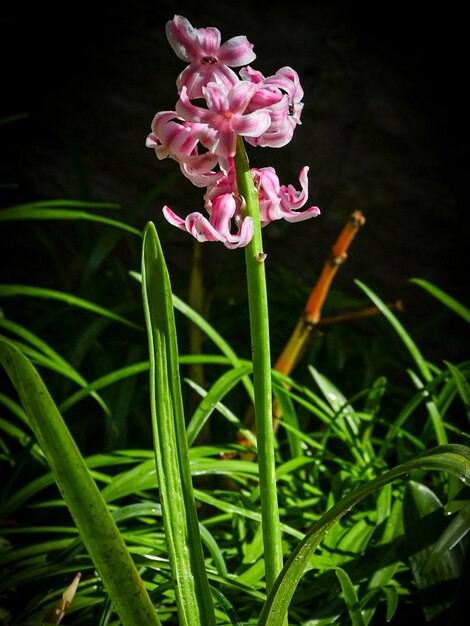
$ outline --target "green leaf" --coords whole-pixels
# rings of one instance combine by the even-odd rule
[[[8,340],[0,337],[0,360],[17,391],[38,442],[46,457],[69,510],[114,605],[125,626],[160,625],[159,620],[132,559],[102,496],[97,487],[84,460],[58,410],[37,371],[27,358]]]
[[[84,387],[88,386],[86,380],[73,367],[45,342],[29,330],[18,324],[4,318],[0,318],[0,326],[20,337],[39,350],[37,351],[32,349],[27,346],[19,345],[21,351],[35,363],[51,369],[72,380],[80,386]],[[109,409],[101,398],[97,394],[91,393],[109,416]]]
[[[470,323],[470,310],[454,298],[442,290],[426,280],[415,278],[411,278],[410,282],[419,286],[429,293],[466,321]]]
[[[445,471],[455,475],[467,484],[470,484],[470,448],[455,444],[451,444],[432,449],[394,468],[383,475],[363,485],[337,503],[322,516],[293,551],[277,580],[264,606],[257,626],[281,626],[286,615],[291,599],[307,565],[312,555],[328,531],[356,504],[364,498],[392,481],[405,476],[411,472],[421,470]]]
[[[460,369],[448,361],[444,361],[444,362],[452,375],[466,410],[468,418],[470,419],[470,385],[468,381],[463,374]]]
[[[453,549],[466,535],[470,529],[470,500],[456,515],[448,525],[433,546],[427,559],[423,567],[423,574],[426,575],[435,566],[437,562],[444,560],[448,555],[449,551]]]
[[[453,600],[453,590],[462,571],[463,555],[461,550],[437,549],[433,556],[433,549],[435,545],[445,528],[445,521],[444,508],[434,492],[425,485],[414,481],[410,481],[405,492],[404,507],[404,525],[406,542],[411,569],[421,600],[423,611],[427,621],[433,619],[451,607]],[[445,538],[440,547],[448,542]],[[453,539],[452,534],[446,539]],[[460,524],[457,530],[462,531]],[[466,524],[468,530],[468,518]]]
[[[366,626],[365,622],[362,615],[356,590],[348,574],[342,568],[335,568],[335,573],[340,583],[343,593],[351,622],[352,626]]]
[[[359,280],[354,281],[367,295],[391,325],[406,347],[417,365],[424,379],[429,382],[433,378],[426,361],[414,341],[397,318],[386,304],[368,287]]]
[[[141,237],[140,231],[122,222],[116,220],[91,213],[80,209],[117,209],[119,205],[100,203],[94,203],[62,200],[52,201],[39,202],[17,205],[0,210],[0,222],[14,221],[49,220],[83,220],[103,223],[126,231]]]
[[[349,444],[351,452],[361,464],[367,464],[371,461],[368,446],[363,450],[362,443],[359,438],[359,433],[360,421],[356,412],[347,399],[333,383],[317,370],[313,366],[309,365],[308,369],[320,389],[333,410],[335,414],[333,420],[335,427],[335,432],[341,431],[343,434],[343,440]]]
[[[218,378],[212,385],[208,392],[200,391],[204,396],[194,413],[188,425],[187,430],[188,445],[192,446],[197,437],[207,420],[226,394],[241,380],[252,371],[251,365],[247,364],[227,371]],[[244,426],[239,422],[241,427]]]
[[[140,330],[139,326],[108,309],[95,304],[89,301],[67,293],[45,288],[21,285],[14,285],[0,284],[0,297],[11,297],[22,296],[56,300],[67,303],[68,305],[75,306],[112,320]]]
[[[204,560],[191,477],[185,420],[181,392],[178,352],[171,286],[167,268],[155,226],[149,221],[144,231],[142,262],[142,285],[144,309],[149,345],[150,373],[150,398],[157,474],[166,539],[177,601],[179,622],[182,626],[203,624],[209,626],[215,623],[215,615]]]
[[[60,404],[60,409],[63,413],[82,399],[93,394],[94,391],[104,388],[122,380],[140,373],[148,371],[149,367],[148,361],[135,363],[113,371],[88,384],[82,389],[76,392]]]
[[[423,378],[428,383],[433,382],[433,375],[427,362],[416,344],[398,319],[384,302],[369,288],[360,281],[356,280],[355,282],[367,295],[384,316],[391,325],[407,349],[417,366]],[[445,445],[448,441],[447,437],[440,413],[431,397],[430,396],[426,403],[435,431],[438,444]]]

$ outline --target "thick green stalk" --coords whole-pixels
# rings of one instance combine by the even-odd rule
[[[239,137],[235,163],[238,190],[246,203],[246,215],[253,219],[254,233],[252,240],[245,249],[250,321],[255,399],[255,412],[260,488],[261,508],[267,592],[269,592],[283,566],[282,549],[275,470],[274,435],[272,412],[272,392],[270,347],[267,290],[258,198],[243,140]]]
[[[143,303],[149,342],[150,376],[150,395],[157,477],[163,516],[164,528],[178,609],[178,623],[182,626],[215,626],[215,615],[203,554],[189,463],[189,455],[180,380],[177,341],[170,279],[158,236],[154,225],[149,221],[144,232],[142,266]]]

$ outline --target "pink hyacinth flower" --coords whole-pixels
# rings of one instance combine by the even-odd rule
[[[216,83],[209,83],[203,90],[208,109],[202,108],[192,103],[187,94],[187,89],[183,87],[175,109],[179,116],[191,122],[205,124],[209,127],[199,134],[200,142],[213,153],[222,157],[231,157],[235,155],[238,135],[256,137],[262,134],[269,127],[271,120],[269,113],[264,110],[254,111],[250,113],[244,113],[257,89],[257,85],[243,81],[240,81],[228,91],[222,86]]]
[[[160,160],[170,157],[179,161],[185,157],[193,154],[199,142],[199,134],[203,127],[201,124],[190,124],[178,117],[176,112],[172,111],[162,111],[155,115],[151,125],[152,133],[147,137],[146,146],[154,148],[157,156]]]
[[[176,112],[170,111],[163,111],[155,115],[152,124],[152,132],[147,136],[146,146],[154,149],[158,159],[172,158],[179,163],[182,173],[198,187],[204,187],[217,181],[224,173],[212,170],[218,163],[218,156],[209,152],[198,153],[199,137],[203,136],[205,132],[210,132],[204,124],[194,124],[178,118]]]
[[[163,213],[168,222],[182,230],[188,232],[200,242],[211,241],[220,241],[228,248],[232,249],[246,246],[251,241],[253,234],[253,223],[251,217],[242,218],[235,198],[233,194],[228,193],[220,195],[212,202],[209,220],[199,212],[190,213],[184,220],[178,216],[166,205],[163,209]],[[232,218],[238,229],[236,233],[232,234],[230,229]]]
[[[247,142],[254,146],[273,147],[282,147],[291,141],[296,126],[301,124],[300,117],[304,106],[301,101],[304,94],[297,72],[289,67],[284,67],[277,71],[275,75],[265,78],[262,73],[249,67],[241,69],[240,74],[243,79],[258,85],[258,89],[249,106],[248,111],[255,110],[262,106],[266,107],[271,117],[271,124],[265,132],[256,137],[246,137]]]
[[[249,43],[245,36],[234,37],[221,45],[221,32],[214,27],[195,29],[186,18],[175,14],[174,19],[167,23],[166,28],[167,39],[178,57],[191,64],[176,79],[179,93],[184,85],[186,87],[190,98],[198,98],[202,96],[202,88],[210,82],[216,82],[228,88],[239,82],[239,78],[230,67],[238,67],[252,62],[256,57],[253,51],[253,44]]]
[[[320,215],[319,207],[313,206],[301,212],[297,212],[306,204],[308,197],[308,174],[309,168],[306,166],[301,169],[299,176],[299,181],[302,189],[298,191],[291,185],[280,185],[279,180],[274,168],[268,167],[259,169],[253,168],[252,170],[256,186],[259,194],[260,216],[262,227],[273,221],[284,219],[289,222],[295,222],[302,221]]]

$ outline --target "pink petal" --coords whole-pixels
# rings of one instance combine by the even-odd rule
[[[308,198],[308,175],[309,167],[306,166],[301,169],[299,176],[299,181],[301,185],[301,190],[299,193],[290,183],[288,186],[282,185],[280,190],[281,194],[281,203],[286,210],[295,210],[301,208],[306,202]]]
[[[255,60],[256,55],[253,51],[253,44],[250,43],[245,36],[238,36],[230,39],[221,46],[218,55],[220,61],[232,67],[237,67],[248,64]]]
[[[185,221],[186,225],[186,230],[200,242],[211,241],[223,241],[223,237],[210,223],[201,213],[194,212],[188,215]]]
[[[229,157],[234,156],[236,152],[237,138],[236,134],[231,128],[227,127],[227,128],[218,131],[212,145],[209,149],[219,156],[224,157]]]
[[[182,230],[186,230],[185,221],[174,213],[169,207],[165,205],[162,210],[164,216],[167,221],[172,225]]]
[[[215,113],[222,114],[229,109],[229,105],[227,97],[228,92],[226,88],[220,84],[213,82],[211,82],[203,88],[203,94],[206,100],[208,108]]]
[[[180,162],[180,168],[185,177],[186,177],[197,187],[207,187],[216,183],[223,175],[223,171],[213,171],[209,167],[211,164],[211,159],[217,160],[216,155],[209,155],[210,158],[205,159],[205,155],[201,155],[197,161],[187,162]]]
[[[246,246],[252,239],[254,230],[252,218],[251,217],[247,217],[242,220],[239,230],[236,235],[232,236],[232,240],[224,242],[226,247],[230,249],[233,249]]]
[[[185,18],[176,14],[173,19],[166,24],[166,36],[171,46],[178,57],[186,62],[190,62],[196,59],[199,48],[199,42],[196,29],[192,27],[189,21]]]
[[[297,191],[292,185],[285,186],[281,186],[280,192],[281,202],[281,207],[284,219],[289,222],[296,222],[305,220],[320,215],[320,208],[313,206],[300,213],[295,212],[305,204],[308,198],[308,174],[309,168],[306,166],[301,169],[299,176],[299,181],[301,185],[301,192]]]
[[[194,28],[187,19],[182,16],[175,15],[173,19],[166,24],[166,36],[172,48],[179,58],[187,62],[192,62],[203,56],[207,56],[216,55],[220,46],[221,36],[220,31],[213,27],[197,29]]]
[[[313,217],[317,217],[320,213],[320,209],[315,206],[310,207],[310,208],[303,211],[299,213],[293,212],[284,212],[282,216],[287,222],[292,223],[303,221],[309,219]]]
[[[211,27],[197,29],[197,35],[199,46],[199,56],[212,56],[216,57],[218,56],[221,39],[221,33],[217,28]]]
[[[225,238],[230,237],[230,221],[234,215],[237,207],[232,193],[225,193],[217,197],[212,204],[211,211],[211,217],[210,221],[212,226]]]
[[[232,122],[232,127],[238,135],[253,137],[258,137],[270,127],[271,119],[268,112],[264,111],[256,111],[245,115],[237,116]]]
[[[145,146],[151,148],[155,148],[159,145],[157,137],[152,133],[151,133],[147,136]]]
[[[188,121],[206,123],[207,121],[212,115],[208,110],[193,104],[190,100],[188,96],[186,87],[183,86],[180,95],[180,97],[175,107],[176,111],[180,117]]]
[[[241,81],[234,85],[227,95],[228,104],[227,108],[234,114],[243,113],[246,109],[257,89],[256,85],[245,81]]]

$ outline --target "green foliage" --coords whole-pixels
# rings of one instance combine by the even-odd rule
[[[217,624],[281,624],[287,608],[291,626],[357,625],[457,623],[468,553],[469,507],[469,361],[429,362],[426,349],[368,286],[358,282],[359,298],[367,297],[383,314],[368,324],[366,338],[354,324],[323,330],[322,347],[347,334],[350,348],[340,345],[346,364],[359,354],[368,369],[367,384],[354,387],[359,377],[336,376],[338,354],[313,347],[292,378],[273,372],[273,389],[282,417],[276,425],[275,456],[285,567],[268,598],[266,593],[255,438],[246,424],[253,405],[252,363],[246,359],[246,347],[224,340],[224,326],[217,327],[167,290],[167,299],[155,308],[170,315],[169,298],[173,303],[178,331],[191,322],[204,332],[206,353],[199,354],[177,353],[170,347],[172,369],[177,358],[182,372],[189,464],[199,521],[174,527],[182,551],[202,551]],[[2,361],[8,372],[13,358],[23,370],[13,375],[14,386],[4,374],[0,379],[0,459],[3,484],[0,505],[0,617],[6,625],[40,624],[78,571],[83,573],[77,594],[63,621],[71,626],[132,624],[119,616],[119,600],[106,585],[109,573],[99,571],[99,554],[108,544],[97,534],[84,535],[80,520],[85,504],[97,497],[102,508],[99,525],[105,519],[116,541],[124,541],[123,560],[131,558],[162,624],[179,624],[177,600],[173,584],[172,555],[161,507],[162,472],[157,470],[152,443],[148,353],[141,307],[138,267],[141,239],[112,219],[98,221],[81,216],[74,273],[67,278],[58,262],[56,286],[52,274],[18,276],[0,288]],[[96,208],[66,202],[0,211],[0,220],[68,220],[74,210],[93,217]],[[441,308],[465,323],[469,311],[439,288],[414,278],[413,284],[430,298],[430,308]],[[392,329],[401,370],[381,370],[388,344],[380,339]],[[206,385],[188,379],[185,373],[194,361],[204,366]],[[65,243],[48,234],[51,258],[60,258]],[[170,501],[177,487],[177,477],[164,474]],[[174,523],[184,520],[175,496]],[[150,354],[153,369],[165,353]],[[40,399],[48,404],[44,410],[30,408]],[[24,389],[28,379],[35,387],[34,394]],[[48,415],[40,428],[34,416]],[[77,498],[74,506],[69,499],[70,488]],[[125,584],[119,591],[127,604]]]

